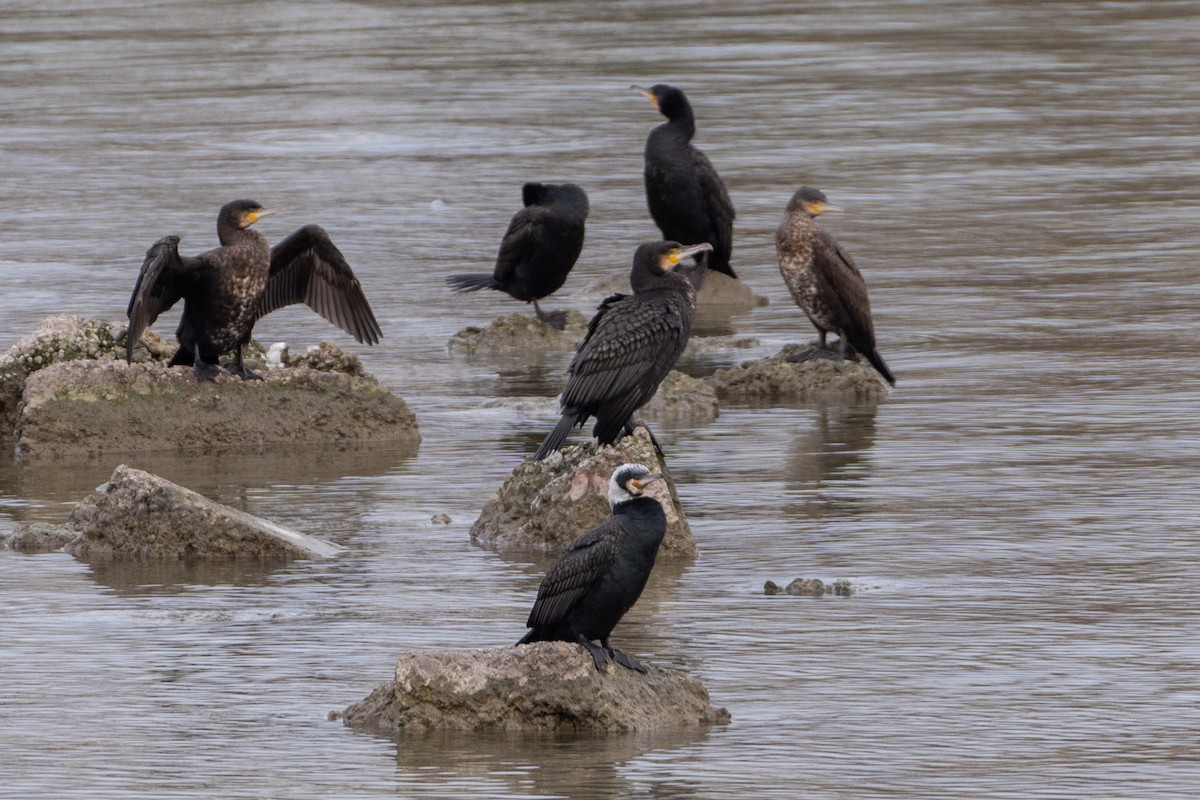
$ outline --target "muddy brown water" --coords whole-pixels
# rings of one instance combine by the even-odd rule
[[[213,246],[216,207],[239,196],[290,209],[261,226],[272,240],[309,221],[324,224],[360,275],[387,337],[362,360],[416,409],[425,439],[418,452],[286,453],[207,458],[138,454],[122,457],[238,507],[349,547],[341,559],[271,568],[86,565],[64,555],[0,554],[0,797],[692,797],[1183,798],[1197,793],[1200,451],[1196,356],[1200,86],[1194,76],[1200,13],[1194,3],[715,3],[590,3],[182,2],[14,3],[0,11],[0,144],[4,165],[0,247],[0,347],[57,311],[120,318],[145,247],[172,232],[190,253]],[[626,269],[635,243],[654,236],[640,187],[641,145],[659,116],[626,86],[661,80],[685,87],[697,111],[700,143],[726,179],[736,205],[735,266],[772,304],[723,323],[758,346],[704,357],[698,372],[811,336],[775,271],[772,234],[784,202],[801,181],[819,186],[848,213],[825,219],[868,277],[881,348],[900,385],[879,405],[726,406],[714,424],[659,428],[701,551],[693,562],[665,563],[615,638],[637,656],[694,671],[734,721],[711,732],[604,737],[430,737],[399,741],[349,731],[325,715],[367,695],[408,648],[502,646],[519,638],[545,558],[475,548],[466,534],[483,501],[550,426],[553,397],[567,356],[536,357],[531,365],[449,355],[445,343],[456,330],[520,308],[500,295],[451,296],[441,282],[448,272],[488,268],[526,179],[577,181],[592,197],[586,248],[565,290],[547,307],[593,308],[590,284]],[[115,466],[117,462],[0,465],[0,533],[28,520],[58,520]],[[263,320],[256,333],[267,341],[351,343],[308,311],[289,309]],[[859,591],[851,598],[763,597],[764,580],[849,578]]]

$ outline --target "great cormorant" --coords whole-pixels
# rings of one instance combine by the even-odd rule
[[[644,175],[647,200],[651,216],[662,232],[664,239],[685,242],[709,242],[714,249],[702,259],[706,267],[737,278],[730,264],[733,225],[735,210],[725,185],[706,155],[690,143],[696,131],[693,111],[683,91],[670,85],[657,84],[647,89],[635,85],[630,88],[644,95],[669,120],[651,131],[646,142]]]
[[[680,260],[712,248],[707,242],[685,247],[676,242],[662,241],[640,245],[634,254],[630,277],[633,295],[615,294],[603,300],[568,368],[568,381],[560,399],[563,416],[535,453],[534,460],[540,460],[558,448],[575,426],[583,424],[589,416],[597,417],[593,432],[602,444],[611,444],[625,431],[634,412],[652,398],[658,386],[682,354],[689,337],[696,296],[690,276],[677,266]]]
[[[576,184],[554,184],[526,183],[523,188],[524,208],[514,215],[502,240],[493,273],[458,274],[447,277],[446,282],[458,292],[468,292],[489,288],[505,292],[517,300],[532,301],[539,319],[561,330],[565,323],[565,312],[543,313],[537,301],[560,289],[582,250],[589,204],[586,193]]]
[[[280,307],[302,302],[361,343],[376,344],[382,333],[355,275],[324,229],[316,225],[306,225],[273,247],[250,225],[280,209],[266,209],[253,200],[236,200],[221,207],[216,225],[221,246],[194,257],[179,256],[179,236],[165,236],[148,249],[128,306],[127,362],[132,360],[133,349],[144,331],[165,311],[183,298],[184,308],[177,332],[180,347],[169,364],[193,366],[198,380],[212,380],[220,373],[216,362],[222,354],[236,349],[235,364],[227,369],[245,379],[260,378],[243,363],[243,352],[257,320]]]
[[[646,673],[645,666],[609,644],[609,637],[616,624],[634,604],[645,587],[666,529],[666,516],[659,501],[644,494],[646,486],[663,477],[640,464],[623,464],[612,472],[608,493],[613,515],[577,538],[561,552],[544,577],[526,624],[530,629],[518,644],[541,641],[563,641],[579,643],[592,655],[596,668],[600,669],[611,660],[631,669]]]
[[[812,187],[802,185],[790,199],[775,235],[780,271],[795,301],[818,330],[820,347],[825,349],[827,332],[838,334],[841,356],[856,352],[864,356],[888,383],[894,385],[895,378],[876,349],[872,318],[865,281],[851,259],[829,234],[816,225],[815,218],[823,212],[842,210],[828,202],[824,193]]]

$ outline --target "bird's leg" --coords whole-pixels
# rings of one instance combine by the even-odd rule
[[[823,328],[818,331],[819,335],[819,341],[818,345],[820,349],[828,349],[827,344],[827,332]]]
[[[240,377],[244,380],[263,380],[262,376],[247,368],[244,363],[244,342],[239,342],[236,347],[235,361],[231,367],[228,363],[225,367],[228,371]]]
[[[221,369],[216,364],[205,362],[197,349],[195,353],[193,366],[194,372],[199,382],[205,382],[214,381],[221,373]]]
[[[638,420],[631,419],[625,423],[623,436],[631,436],[637,427],[645,428],[660,458],[662,458],[663,454],[661,446],[649,426],[644,421]]]
[[[617,663],[629,669],[643,673],[647,673],[648,669],[645,665],[629,656],[622,651],[612,647],[607,636],[601,640],[601,644],[609,657]]]
[[[567,317],[567,311],[563,310],[552,312],[542,312],[536,298],[533,303],[537,318],[542,322],[560,331],[565,328]]]
[[[612,660],[609,654],[604,647],[595,644],[586,638],[583,634],[576,633],[576,641],[580,644],[592,655],[595,667],[599,671]]]

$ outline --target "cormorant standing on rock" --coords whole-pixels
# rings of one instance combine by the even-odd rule
[[[244,379],[261,379],[243,364],[243,349],[250,340],[255,321],[284,306],[302,302],[361,343],[376,344],[382,333],[355,275],[324,229],[316,225],[305,225],[271,249],[263,236],[249,226],[280,209],[266,209],[253,200],[236,200],[221,207],[216,225],[221,246],[194,257],[179,256],[179,236],[166,236],[149,247],[127,309],[129,324],[126,345],[127,362],[145,329],[182,298],[184,310],[176,333],[180,346],[169,365],[192,365],[199,381],[213,380],[221,372],[216,363],[222,354],[236,349],[235,363],[226,369]]]
[[[714,248],[703,260],[706,267],[737,278],[730,262],[735,211],[726,187],[707,156],[690,143],[696,131],[693,111],[683,91],[670,85],[657,84],[648,89],[635,85],[630,88],[644,95],[669,120],[651,131],[646,142],[644,179],[650,214],[666,239],[684,242],[710,242]]]
[[[447,277],[445,281],[459,293],[488,288],[505,292],[515,299],[533,303],[538,319],[560,330],[565,326],[566,312],[544,314],[536,302],[560,289],[582,250],[589,204],[586,193],[576,184],[552,184],[526,183],[523,188],[524,208],[514,215],[502,240],[493,273],[458,274]]]
[[[573,428],[584,423],[590,415],[597,417],[593,432],[602,444],[612,444],[625,431],[634,412],[652,398],[659,384],[673,367],[687,344],[695,303],[695,292],[690,276],[677,266],[680,260],[712,248],[707,242],[685,247],[676,242],[664,241],[641,244],[635,252],[630,277],[633,295],[615,294],[603,300],[568,368],[568,381],[560,399],[563,416],[535,453],[534,460],[541,460],[559,447]]]
[[[563,641],[580,643],[592,655],[596,668],[600,669],[611,660],[631,669],[646,673],[647,667],[610,645],[609,637],[614,627],[640,596],[651,572],[666,529],[666,515],[658,500],[643,495],[647,485],[664,477],[639,464],[623,464],[612,473],[608,492],[612,516],[576,539],[561,552],[544,577],[526,624],[531,629],[517,644],[541,641]]]
[[[851,259],[829,234],[816,225],[815,218],[823,212],[842,210],[828,202],[824,193],[812,187],[802,185],[790,199],[776,233],[776,243],[780,270],[793,298],[819,332],[819,347],[826,348],[826,333],[837,333],[842,357],[854,352],[862,354],[888,383],[894,385],[896,379],[876,349],[872,318],[865,281]]]

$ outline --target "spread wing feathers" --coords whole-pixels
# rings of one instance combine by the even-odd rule
[[[636,387],[650,385],[651,392],[674,364],[685,346],[690,330],[690,320],[680,309],[657,302],[639,302],[637,297],[614,299],[605,300],[589,328],[589,332],[568,368],[570,376],[562,395],[562,407],[591,407],[626,394]]]
[[[612,565],[616,557],[620,535],[620,522],[614,517],[610,517],[571,543],[558,557],[548,570],[539,588],[536,600],[528,618],[527,627],[533,628],[552,626],[562,621]]]
[[[166,236],[154,243],[147,251],[127,308],[129,327],[126,339],[126,351],[127,361],[131,360],[134,347],[145,331],[160,315],[180,300],[190,285],[193,275],[203,262],[197,258],[180,256],[178,250],[179,236]]]
[[[865,281],[852,260],[829,235],[823,232],[814,250],[814,273],[821,284],[820,294],[827,302],[836,322],[850,344],[860,351],[874,349],[874,331]]]
[[[303,302],[328,321],[354,337],[360,343],[374,344],[378,343],[381,331],[359,283],[349,265],[322,227],[315,225],[306,225],[272,247],[269,279],[256,313],[258,319],[284,306]]]
[[[527,207],[516,213],[513,217],[501,243],[496,262],[494,277],[496,281],[503,284],[511,280],[515,275],[517,267],[521,262],[529,257],[536,248],[537,218],[539,209],[535,207]]]
[[[714,246],[713,258],[721,264],[728,264],[732,248],[732,228],[736,213],[726,187],[710,161],[704,153],[698,150],[693,150],[693,157],[704,209],[710,221],[713,239],[709,243]],[[697,244],[694,242],[686,242],[682,244]]]

